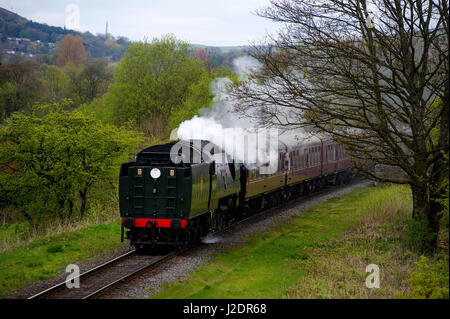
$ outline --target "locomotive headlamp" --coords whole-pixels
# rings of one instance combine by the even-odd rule
[[[161,175],[161,171],[157,168],[153,168],[150,173],[151,177],[155,179],[159,178]]]
[[[174,176],[174,172],[175,173],[173,169],[171,170],[170,171],[170,176]]]

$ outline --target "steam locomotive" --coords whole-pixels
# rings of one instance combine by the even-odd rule
[[[218,147],[206,156],[203,148],[212,144],[207,141],[199,140],[182,141],[149,147],[137,154],[135,161],[121,165],[119,180],[119,200],[122,225],[121,240],[128,239],[137,249],[167,244],[182,247],[188,245],[209,232],[219,230],[249,215],[281,204],[292,199],[315,191],[327,184],[339,184],[348,182],[352,176],[351,158],[344,150],[342,146],[331,141],[314,138],[306,142],[292,147],[279,142],[277,167],[269,174],[261,174],[258,167],[252,167],[233,161],[226,152],[217,151]],[[176,143],[189,152],[189,160],[180,152],[178,158],[174,159],[171,151]],[[227,160],[217,160],[219,155]]]

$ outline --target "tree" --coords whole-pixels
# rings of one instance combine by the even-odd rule
[[[189,94],[192,85],[199,82],[207,73],[202,61],[188,56],[189,45],[170,36],[166,36],[160,39],[155,39],[150,43],[146,41],[132,44],[128,47],[126,54],[117,67],[114,80],[104,98],[104,106],[110,110],[114,117],[113,121],[118,124],[132,120],[145,131],[149,134],[157,134],[162,132],[149,131],[150,127],[143,127],[149,120],[158,122],[150,125],[157,124],[162,128],[167,129],[167,120],[174,110],[182,107]]]
[[[190,53],[190,56],[197,58],[203,61],[208,70],[211,68],[211,61],[210,57],[208,53],[205,48],[202,48],[195,50]]]
[[[26,110],[31,108],[33,102],[37,99],[40,87],[40,81],[36,78],[34,70],[28,65],[24,63],[11,63],[4,65],[0,65],[0,113],[2,116],[2,120],[7,118],[14,112],[20,110]]]
[[[254,55],[264,66],[249,79],[237,88],[234,94],[241,100],[237,109],[248,116],[257,115],[264,125],[279,125],[289,128],[308,127],[325,133],[344,146],[354,157],[358,169],[373,178],[384,182],[405,183],[410,185],[413,193],[414,219],[425,220],[430,237],[425,246],[431,250],[435,248],[442,206],[439,202],[448,184],[448,155],[449,67],[448,62],[449,26],[448,1],[376,0],[349,1],[345,0],[316,1],[298,0],[274,0],[268,8],[258,12],[260,16],[285,24],[287,28],[276,37],[271,37],[266,45],[254,47]],[[369,169],[366,164],[370,162],[399,167],[407,176],[405,180],[390,176],[382,178]]]
[[[68,34],[59,42],[56,63],[59,66],[63,66],[70,62],[77,66],[84,62],[87,58],[87,54],[84,46],[82,42],[82,38],[78,35],[74,36],[70,34]]]
[[[56,66],[50,65],[52,66],[48,66],[45,70],[43,79],[44,85],[48,92],[48,102],[53,103],[61,102],[67,97],[69,88],[70,80],[64,71],[64,70]]]
[[[5,126],[0,129],[0,168],[0,189],[1,203],[13,205],[20,209],[31,224],[37,226],[41,222],[55,217],[64,220],[82,219],[88,206],[88,193],[94,184],[116,175],[121,162],[132,153],[141,141],[139,134],[111,125],[104,125],[90,113],[76,111],[72,112],[64,110],[71,106],[65,100],[64,103],[35,107],[31,115],[20,113],[14,113]]]
[[[209,92],[209,87],[211,82],[211,78],[205,74],[205,76],[197,82],[192,84],[189,88],[189,92],[183,104],[183,106],[174,110],[169,118],[169,123],[170,127],[174,128],[178,127],[180,123],[186,120],[191,118],[198,113],[201,108],[209,105],[212,101],[212,96]]]
[[[112,78],[112,74],[107,68],[107,62],[101,59],[97,58],[98,59],[93,59],[86,62],[86,67],[83,71],[82,75],[85,86],[85,96],[86,98],[84,103],[88,103],[103,94],[106,90]]]
[[[112,78],[112,74],[111,70],[107,68],[107,63],[101,59],[90,59],[86,63],[77,66],[71,63],[67,64],[64,69],[70,81],[69,89],[70,95],[76,103],[76,105],[90,103],[94,99],[104,94]]]

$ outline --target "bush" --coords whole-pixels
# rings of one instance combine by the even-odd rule
[[[20,113],[13,114],[5,127],[0,128],[0,167],[6,168],[0,172],[0,190],[1,202],[19,209],[27,221],[35,227],[54,219],[71,221],[76,218],[81,220],[88,207],[88,195],[93,187],[99,183],[116,175],[121,162],[136,152],[135,148],[142,140],[139,134],[131,131],[102,123],[92,113],[75,111],[71,112],[63,110],[71,106],[68,102],[60,104],[36,107],[31,115]]]
[[[449,242],[449,188],[447,184],[447,188],[445,194],[442,199],[439,200],[439,201],[443,207],[443,209],[441,213],[440,228],[438,239],[440,248],[445,251],[448,256]]]
[[[422,218],[419,217],[418,219],[411,219],[407,221],[407,245],[413,250],[421,252],[425,251],[428,243],[434,239],[438,235],[429,229],[427,221],[424,217]]]
[[[411,285],[411,291],[408,295],[400,296],[416,299],[449,299],[449,281],[448,258],[447,261],[442,259],[430,265],[429,259],[425,256],[421,256],[419,261],[415,263],[418,270],[411,272],[411,277],[404,282]]]

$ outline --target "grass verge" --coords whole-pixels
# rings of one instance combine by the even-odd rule
[[[120,224],[118,219],[115,222],[93,225],[80,228],[70,232],[56,234],[35,240],[21,245],[12,250],[4,252],[0,254],[0,298],[13,294],[15,290],[19,289],[26,285],[37,281],[56,276],[69,264],[84,262],[108,252],[123,248],[125,244],[120,242]]]
[[[58,275],[68,264],[73,263],[85,262],[104,253],[123,248],[125,244],[120,243],[120,230],[117,177],[112,178],[98,183],[89,194],[89,200],[88,209],[82,221],[75,221],[49,220],[35,229],[21,217],[20,211],[11,207],[0,209],[0,297],[4,297],[28,284]],[[150,137],[139,148],[169,142],[166,137]],[[124,155],[124,163],[129,159]]]
[[[241,247],[221,253],[180,282],[165,284],[162,290],[153,298],[393,298],[406,293],[409,287],[404,282],[409,276],[409,270],[415,270],[414,264],[420,257],[403,246],[406,223],[412,209],[410,189],[404,186],[386,186],[360,188],[343,197],[332,199],[290,219],[289,223],[275,227],[267,232],[246,238],[246,244]],[[364,283],[368,274],[365,267],[370,264],[377,264],[380,269],[380,289],[368,289]]]

